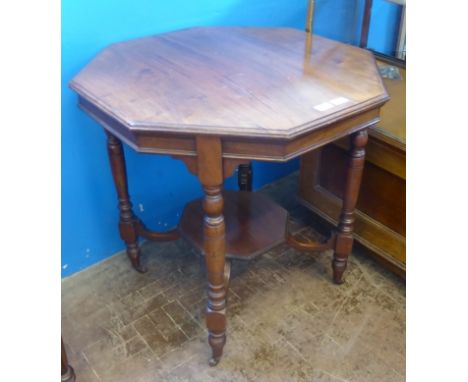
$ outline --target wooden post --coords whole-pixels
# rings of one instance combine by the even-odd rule
[[[204,215],[204,249],[208,280],[208,300],[206,312],[206,322],[209,334],[209,343],[212,349],[212,357],[209,362],[210,366],[215,366],[221,358],[226,339],[226,292],[227,285],[225,273],[226,268],[225,261],[225,226],[223,212],[224,202],[222,194],[223,178],[223,169],[221,143],[220,137],[197,136],[196,141],[198,160],[197,166],[199,179],[205,192],[205,197],[203,203]]]
[[[108,139],[107,141],[108,153],[113,177],[118,197],[118,205],[120,213],[119,228],[121,238],[126,244],[127,254],[135,270],[142,273],[147,271],[140,263],[140,253],[138,243],[138,227],[137,220],[133,212],[128,189],[124,152],[120,140],[112,134],[106,131]]]
[[[353,243],[354,212],[358,197],[365,161],[365,149],[368,139],[368,134],[366,128],[351,135],[350,140],[351,145],[348,156],[349,155],[342,209],[339,220],[338,231],[336,237],[335,248],[332,265],[333,265],[333,275],[335,283],[339,284],[343,283],[343,273],[346,268],[348,256],[351,252]]]

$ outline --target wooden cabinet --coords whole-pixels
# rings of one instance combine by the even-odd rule
[[[357,208],[354,234],[357,241],[372,251],[392,269],[404,277],[406,260],[406,148],[405,140],[406,124],[406,102],[405,91],[406,73],[404,67],[399,67],[401,79],[393,79],[383,78],[391,99],[381,110],[381,121],[376,127],[369,129],[369,142],[366,149],[366,163]],[[299,194],[300,201],[314,212],[331,223],[336,224],[340,213],[342,193],[345,177],[348,144],[347,140],[341,140],[303,156],[301,162],[301,168]]]

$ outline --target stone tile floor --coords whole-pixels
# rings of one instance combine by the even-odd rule
[[[183,240],[169,243],[143,243],[143,259],[150,271],[142,275],[132,270],[125,254],[121,253],[62,281],[62,331],[70,362],[75,369],[78,382],[221,381],[319,381],[327,382],[405,381],[405,284],[366,255],[355,250],[349,262],[344,285],[336,286],[331,281],[331,251],[311,255],[299,253],[283,245],[250,262],[234,262],[228,302],[228,336],[223,359],[216,368],[207,365],[210,354],[204,322],[205,290],[205,273],[203,261]],[[311,213],[297,203],[297,172],[261,190],[288,209],[291,215],[291,230],[305,238],[317,238],[321,235],[310,226],[313,222]]]

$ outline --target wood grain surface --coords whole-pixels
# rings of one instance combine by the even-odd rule
[[[282,28],[199,27],[113,44],[105,49],[72,80],[70,86],[87,100],[131,130],[184,133],[291,138],[343,118],[381,105],[388,97],[371,52],[317,36],[312,37],[304,31]],[[307,49],[308,36],[313,49]]]
[[[286,227],[288,216],[287,211],[269,199],[259,194],[246,191],[237,192],[231,191],[224,191],[224,217],[226,224],[226,258],[250,259],[267,251],[275,246],[285,242],[286,238]],[[203,219],[203,212],[202,199],[198,199],[187,204],[181,218],[179,229],[183,236],[203,254],[203,228],[200,223]]]

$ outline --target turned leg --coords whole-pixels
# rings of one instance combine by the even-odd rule
[[[225,226],[223,212],[224,203],[222,194],[223,172],[221,152],[221,143],[218,137],[197,137],[198,175],[204,190],[205,195],[203,203],[204,214],[204,250],[208,282],[208,301],[206,311],[206,322],[209,334],[208,340],[212,350],[212,357],[209,363],[212,367],[217,364],[221,358],[226,340],[226,295],[229,276],[229,266],[226,266],[225,257]]]
[[[252,191],[252,181],[253,175],[251,162],[247,164],[240,164],[238,167],[238,185],[240,190],[243,191]]]
[[[63,341],[63,339],[61,339],[61,381],[64,382],[74,382],[75,380],[75,374],[73,369],[68,363],[67,355],[65,349]]]
[[[346,268],[348,256],[351,252],[353,243],[354,211],[357,202],[365,160],[365,148],[368,138],[367,130],[362,130],[351,135],[350,140],[351,145],[349,153],[345,187],[343,199],[343,204],[339,220],[338,229],[336,236],[335,247],[332,265],[333,265],[333,272],[334,282],[338,284],[343,283],[343,274]]]
[[[204,187],[205,194],[204,207],[205,214],[204,223],[204,248],[208,279],[208,302],[206,316],[206,320],[209,333],[209,343],[212,349],[212,358],[209,365],[216,365],[219,361],[222,355],[223,349],[226,339],[225,333],[226,323],[226,288],[227,284],[224,272],[225,268],[225,244],[224,240],[225,228],[223,213],[223,198],[221,192],[221,187]]]
[[[118,205],[120,213],[119,224],[119,229],[121,238],[126,244],[127,254],[135,270],[142,273],[147,270],[140,264],[140,252],[138,244],[138,222],[132,210],[132,205],[129,198],[125,161],[124,152],[120,140],[109,132],[106,132],[108,138],[107,142],[108,152],[113,177],[119,201]]]

